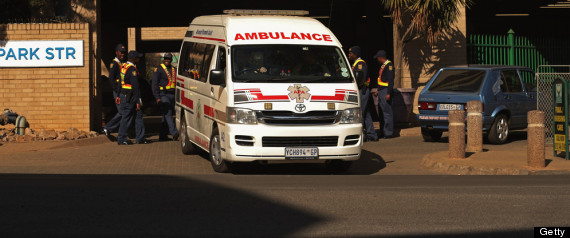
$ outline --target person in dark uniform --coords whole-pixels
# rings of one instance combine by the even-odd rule
[[[176,76],[176,68],[171,65],[172,61],[172,53],[165,53],[163,64],[154,69],[152,80],[152,92],[157,104],[162,106],[163,113],[162,122],[160,130],[159,139],[161,141],[168,140],[167,136],[169,132],[173,136],[173,140],[177,140],[179,134],[175,124],[173,116],[174,112]]]
[[[140,95],[140,86],[139,79],[140,76],[136,66],[140,59],[143,55],[135,51],[130,51],[128,54],[128,60],[123,67],[121,71],[121,91],[119,97],[120,108],[122,115],[122,117],[119,129],[118,142],[119,145],[129,145],[133,143],[127,139],[127,137],[129,128],[134,118],[135,122],[136,138],[136,142],[139,144],[147,144],[151,142],[144,138],[145,130],[143,119],[142,102]]]
[[[381,50],[376,53],[375,57],[381,65],[377,81],[378,87],[376,92],[373,92],[374,96],[378,96],[378,103],[380,111],[379,115],[380,119],[382,133],[384,138],[393,138],[393,120],[392,99],[391,97],[393,89],[394,83],[394,67],[391,61],[388,60],[386,51]]]
[[[111,63],[109,67],[109,79],[112,87],[113,93],[113,98],[116,104],[117,112],[113,118],[105,124],[103,128],[103,132],[108,138],[111,132],[116,131],[119,127],[122,116],[120,108],[119,98],[120,88],[120,76],[122,67],[125,62],[127,50],[123,44],[118,44],[116,47],[116,56]]]
[[[361,54],[361,48],[358,46],[354,46],[349,49],[349,55],[348,53],[349,60],[353,61],[352,70],[356,80],[359,89],[361,105],[363,127],[365,131],[366,136],[363,141],[378,141],[378,136],[374,128],[373,122],[370,110],[370,92],[368,86],[369,82],[366,62],[360,58]]]

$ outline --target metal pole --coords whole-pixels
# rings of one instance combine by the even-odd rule
[[[508,32],[508,36],[509,54],[509,65],[514,65],[514,56],[515,58],[514,49],[514,30],[510,29]]]

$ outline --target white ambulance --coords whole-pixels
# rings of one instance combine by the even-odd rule
[[[296,11],[280,11],[226,10],[224,15],[201,16],[194,19],[188,29],[181,47],[176,89],[176,124],[179,129],[183,154],[195,153],[198,147],[208,152],[214,170],[218,172],[229,172],[233,163],[257,161],[264,163],[282,162],[289,163],[323,163],[329,168],[339,172],[348,169],[352,161],[359,159],[361,153],[362,137],[361,113],[357,88],[349,63],[338,40],[329,29],[316,20],[307,17],[291,16]]]

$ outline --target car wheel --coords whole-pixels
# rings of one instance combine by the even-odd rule
[[[495,119],[493,124],[488,134],[488,140],[493,144],[502,144],[506,142],[508,138],[509,132],[509,120],[507,116],[503,114],[499,114]]]
[[[423,128],[421,128],[421,133],[423,138],[425,142],[435,142],[440,141],[440,140],[442,136],[443,132],[442,130]]]
[[[347,172],[351,165],[352,165],[352,161],[334,160],[329,160],[325,162],[326,169],[327,168],[331,173],[335,174]]]
[[[218,128],[215,128],[212,133],[211,140],[210,138],[209,153],[210,161],[214,171],[221,173],[226,173],[231,171],[230,164],[222,158],[221,153],[221,145],[219,133]]]
[[[187,155],[196,153],[197,148],[191,141],[190,143],[189,137],[187,133],[187,129],[186,122],[185,118],[182,118],[181,126],[180,131],[180,140],[182,152],[183,154]]]

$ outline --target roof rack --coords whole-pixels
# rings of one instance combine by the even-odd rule
[[[247,15],[270,15],[289,16],[305,16],[309,15],[309,11],[303,10],[265,10],[245,9],[231,9],[227,10],[222,11],[224,14],[240,16]]]

